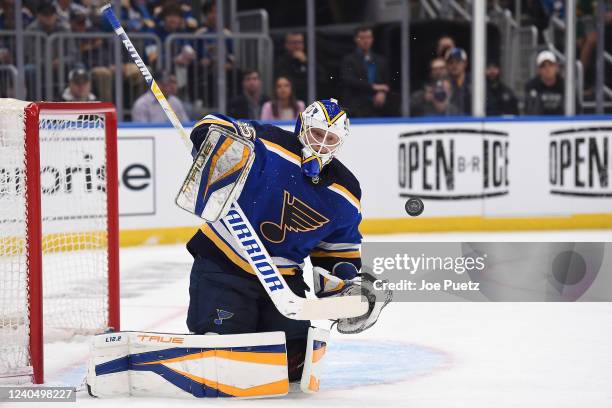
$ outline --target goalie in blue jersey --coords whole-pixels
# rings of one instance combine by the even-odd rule
[[[349,135],[349,119],[334,99],[313,102],[299,115],[294,132],[254,121],[242,121],[219,114],[209,114],[197,123],[191,133],[195,157],[212,126],[219,126],[253,142],[255,159],[237,201],[292,291],[303,298],[309,289],[303,278],[304,259],[310,257],[313,267],[314,292],[318,297],[341,296],[352,290],[361,290],[371,278],[358,277],[361,266],[360,252],[361,236],[358,229],[361,220],[360,189],[357,179],[335,156]],[[197,334],[229,334],[282,331],[286,334],[289,377],[293,382],[300,378],[306,350],[310,321],[291,320],[279,312],[256,277],[244,254],[222,221],[205,224],[186,245],[194,260],[190,280],[190,301],[187,322],[190,331]],[[387,301],[371,303],[367,314],[356,318],[338,320],[338,331],[346,333],[359,332],[373,325]]]
[[[374,293],[373,277],[361,272],[359,224],[361,219],[359,183],[351,172],[334,157],[349,134],[349,120],[334,99],[314,102],[299,116],[294,132],[253,121],[239,121],[220,114],[206,115],[191,131],[194,162],[177,199],[177,205],[209,221],[188,241],[187,248],[194,258],[190,279],[190,299],[187,322],[191,335],[142,332],[105,333],[95,337],[90,358],[87,383],[90,394],[98,397],[147,396],[215,398],[220,397],[269,397],[286,395],[290,390],[290,382],[299,382],[299,389],[308,394],[319,390],[321,366],[329,337],[328,329],[310,327],[310,322],[301,318],[355,316],[351,318],[338,318],[336,327],[340,333],[358,333],[372,326],[391,297],[391,292]],[[304,261],[308,256],[313,264],[313,288],[308,287],[303,277]],[[303,299],[310,289],[319,299]],[[275,289],[265,285],[271,281]]]
[[[187,322],[191,335],[132,331],[100,334],[93,338],[86,382],[90,394],[97,397],[146,396],[217,398],[237,397],[241,398],[281,396],[289,393],[289,382],[300,380],[300,390],[309,393],[318,391],[321,365],[330,331],[312,327],[305,318],[339,318],[337,328],[341,333],[357,333],[373,325],[392,294],[379,301],[373,290],[373,278],[361,273],[359,224],[361,219],[359,183],[334,156],[349,134],[349,118],[334,99],[314,102],[299,116],[294,133],[252,121],[242,121],[216,114],[208,115],[196,124],[191,134],[193,163],[176,201],[180,207],[208,221],[186,245],[194,259],[190,280],[190,301]],[[101,9],[146,79],[154,95],[185,142],[189,144],[184,129],[108,4]],[[304,259],[310,257],[313,264],[313,290],[320,299],[304,299],[309,289],[303,278]]]

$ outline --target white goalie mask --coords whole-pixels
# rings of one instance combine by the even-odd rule
[[[317,176],[323,166],[329,162],[334,156],[348,135],[349,129],[349,121],[346,113],[340,107],[335,99],[317,101],[308,106],[303,113],[299,116],[296,124],[295,133],[304,147],[302,165],[304,172],[307,176],[313,177]]]

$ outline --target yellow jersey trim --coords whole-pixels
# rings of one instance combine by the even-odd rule
[[[330,251],[316,250],[311,252],[310,257],[327,257],[348,258],[360,258],[361,256],[360,251]]]
[[[277,144],[264,139],[260,139],[268,149],[291,161],[295,164],[301,165],[301,157],[294,153]]]
[[[234,128],[235,129],[234,125],[230,122],[222,119],[215,119],[205,118],[197,122],[194,126],[194,128],[200,125],[205,124],[217,124],[225,126]]]
[[[336,183],[332,183],[328,188],[337,193],[344,196],[350,203],[356,207],[359,212],[361,212],[361,207],[359,199],[355,196],[347,189],[341,185]]]

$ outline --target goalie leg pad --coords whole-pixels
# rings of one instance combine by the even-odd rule
[[[254,145],[252,141],[225,128],[211,124],[206,137],[194,159],[193,163],[175,201],[178,206],[189,212],[199,216],[209,222],[217,221],[228,212],[231,204],[239,197],[254,160]]]
[[[276,332],[230,335],[189,335],[143,332],[121,332],[95,336],[92,344],[87,381],[91,395],[98,397],[152,396],[186,398],[232,397],[243,398],[270,397],[286,395],[289,390],[285,336],[283,332]]]
[[[306,353],[301,381],[300,388],[304,393],[314,393],[319,390],[320,382],[320,378],[322,367],[322,361],[325,354],[330,335],[330,331],[320,328],[310,327],[308,334]]]

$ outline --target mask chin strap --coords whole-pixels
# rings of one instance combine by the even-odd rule
[[[313,150],[309,147],[304,147],[302,150],[302,164],[301,162],[302,172],[308,177],[313,178],[318,177],[324,165],[328,163],[331,159],[331,155],[325,155],[329,157],[316,155]]]

